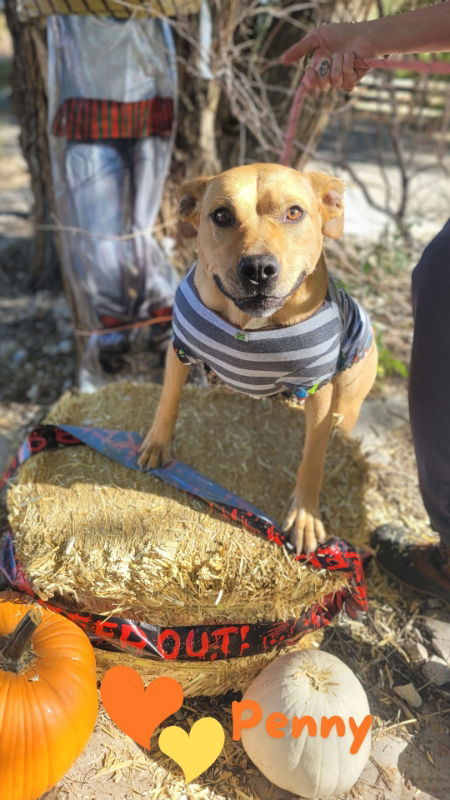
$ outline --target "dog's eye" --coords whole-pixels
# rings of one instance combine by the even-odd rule
[[[220,207],[213,212],[210,216],[215,224],[221,227],[225,227],[230,226],[233,222],[233,217],[230,211],[225,207]]]
[[[304,213],[302,209],[298,206],[294,205],[288,209],[285,216],[285,220],[291,222],[297,222],[302,218]]]

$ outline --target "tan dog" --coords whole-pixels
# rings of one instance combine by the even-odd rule
[[[181,220],[198,231],[198,260],[192,270],[187,294],[201,314],[198,330],[185,320],[185,309],[178,322],[174,311],[174,329],[192,337],[189,349],[199,361],[206,341],[212,354],[212,369],[235,388],[250,394],[275,394],[304,381],[298,379],[301,369],[287,360],[299,342],[298,360],[307,365],[305,372],[316,384],[306,389],[306,438],[295,487],[283,527],[294,539],[298,551],[310,552],[327,537],[319,514],[319,501],[328,438],[336,415],[344,432],[349,433],[357,421],[362,403],[374,381],[377,365],[377,353],[366,315],[348,295],[332,293],[322,251],[323,234],[337,239],[343,232],[343,184],[339,179],[318,173],[300,173],[293,169],[271,164],[255,164],[231,169],[216,176],[199,178],[186,183],[181,190]],[[167,353],[165,377],[155,419],[141,446],[140,466],[153,466],[168,462],[181,393],[189,371],[189,364],[179,360],[186,356],[184,340],[177,354],[171,346]],[[289,345],[287,354],[280,353],[280,370],[288,363],[288,374],[280,377],[264,346],[252,362],[252,347],[260,347],[257,340],[273,336],[276,348],[282,347],[282,336]],[[219,337],[233,336],[238,342],[236,356],[229,346],[230,339],[208,340],[206,334],[216,330]],[[364,348],[352,353],[353,341],[362,329],[366,338]],[[344,367],[337,365],[346,346],[348,351]],[[322,366],[329,358],[334,362],[331,374]],[[334,331],[331,343],[322,341],[327,330]],[[230,363],[235,371],[228,382]],[[248,339],[251,354],[245,353]],[[196,335],[200,343],[195,351]],[[312,329],[305,338],[301,333]]]

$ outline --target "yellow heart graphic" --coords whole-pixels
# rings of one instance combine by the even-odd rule
[[[190,730],[189,734],[179,726],[170,726],[164,729],[159,736],[158,743],[161,750],[180,766],[183,771],[186,783],[189,783],[211,766],[221,753],[224,745],[225,737],[223,726],[215,718],[206,717],[195,722]]]

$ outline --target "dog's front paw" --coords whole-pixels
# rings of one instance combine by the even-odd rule
[[[326,532],[320,517],[318,510],[308,507],[294,494],[291,499],[289,509],[285,517],[282,527],[283,532],[288,533],[290,539],[295,546],[297,554],[304,553],[308,554],[312,552],[317,548],[318,544],[324,542],[326,538]]]
[[[162,431],[153,425],[139,447],[140,456],[138,460],[138,465],[142,468],[154,468],[159,466],[163,466],[171,459],[171,448],[172,436],[166,432]]]

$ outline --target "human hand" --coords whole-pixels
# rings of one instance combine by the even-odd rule
[[[282,54],[280,60],[285,64],[293,63],[305,55],[313,54],[313,58],[302,79],[302,84],[308,92],[323,91],[331,88],[349,91],[367,74],[370,66],[364,66],[364,60],[376,57],[379,53],[372,35],[370,23],[362,22],[360,23],[331,23],[312,30],[296,44]]]

